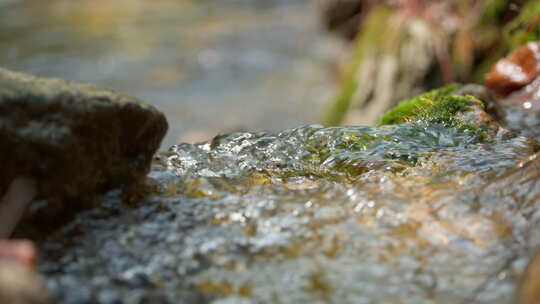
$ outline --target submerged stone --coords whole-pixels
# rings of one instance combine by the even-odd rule
[[[70,83],[63,80],[42,78],[0,69],[0,158],[4,161],[0,178],[0,195],[4,194],[11,182],[17,177],[28,177],[37,181],[38,198],[62,202],[57,209],[58,213],[77,208],[81,201],[87,201],[96,195],[118,187],[125,188],[141,182],[149,170],[151,159],[167,130],[167,123],[164,115],[152,107],[144,104],[138,100],[112,91],[99,89],[89,85]],[[54,226],[60,219],[50,212],[45,215],[37,216],[32,220],[46,222],[42,227]]]
[[[540,186],[536,141],[498,127],[474,102],[472,107],[456,113],[453,118],[481,129],[484,137],[457,124],[434,120],[412,120],[401,124],[376,127],[337,127],[307,126],[275,133],[236,133],[219,136],[206,143],[177,145],[158,156],[149,175],[153,181],[154,193],[126,212],[117,191],[110,192],[99,206],[81,214],[71,223],[40,244],[43,254],[40,270],[47,278],[49,290],[59,303],[435,303],[512,303],[518,279],[538,241],[533,232],[538,226]]]

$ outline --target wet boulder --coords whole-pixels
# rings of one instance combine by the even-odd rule
[[[17,178],[30,178],[36,182],[37,192],[37,199],[45,199],[50,202],[61,201],[60,210],[73,208],[81,202],[90,200],[96,195],[118,187],[128,190],[141,181],[149,170],[151,160],[167,130],[167,122],[164,115],[151,106],[145,104],[136,99],[108,90],[100,89],[90,85],[72,83],[59,79],[40,78],[0,68],[0,158],[3,162],[0,178],[0,194],[5,194],[13,181]],[[55,223],[54,214],[49,214],[49,219]]]

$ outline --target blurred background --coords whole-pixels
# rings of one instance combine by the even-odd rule
[[[530,41],[540,41],[540,0],[80,0],[0,0],[0,66],[37,75],[91,83],[138,97],[162,110],[168,117],[170,129],[162,148],[181,142],[197,142],[209,139],[217,134],[243,130],[255,131],[283,129],[311,123],[323,123],[327,125],[375,125],[382,114],[399,101],[451,82],[481,83],[493,64],[512,50]]]
[[[52,0],[43,1],[27,0],[0,0],[0,66],[37,75],[91,83],[138,97],[157,107],[167,115],[171,128],[161,148],[183,141],[194,142],[209,139],[218,133],[240,130],[277,130],[320,121],[324,106],[335,91],[336,79],[329,74],[329,67],[342,50],[338,39],[327,34],[321,26],[317,1],[309,0]]]

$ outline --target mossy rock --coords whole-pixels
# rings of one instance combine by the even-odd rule
[[[437,123],[456,128],[461,132],[465,132],[476,136],[481,140],[486,139],[485,128],[490,124],[482,125],[478,124],[478,120],[472,121],[467,121],[459,117],[458,113],[464,113],[473,110],[473,106],[484,108],[484,103],[473,95],[453,95],[461,86],[457,84],[451,84],[425,93],[417,97],[405,100],[401,102],[394,108],[388,111],[381,117],[379,125],[389,125],[400,124],[408,122],[418,122]],[[491,120],[491,118],[487,118],[486,122]]]
[[[460,86],[456,84],[451,84],[438,89],[433,90],[416,97],[402,101],[395,107],[384,114],[383,115],[380,120],[380,125],[385,125],[398,124],[417,118],[420,114],[425,114],[428,109],[437,110],[441,110],[441,113],[431,113],[439,115],[445,114],[446,115],[450,114],[452,110],[457,110],[457,105],[447,108],[442,108],[443,105],[450,106],[451,102],[447,101],[443,104],[437,105],[439,101],[441,101],[449,96],[453,92],[459,88]],[[458,102],[459,105],[463,105],[463,102]],[[434,105],[438,106],[432,109]]]
[[[379,125],[388,125],[399,124],[415,120],[422,120],[434,123],[451,123],[455,122],[457,113],[464,112],[468,110],[470,106],[476,104],[483,107],[483,103],[475,97],[471,95],[453,95],[461,86],[457,84],[451,84],[428,92],[416,97],[402,101],[394,108],[388,111],[381,117]]]

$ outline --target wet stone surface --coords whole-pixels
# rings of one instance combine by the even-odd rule
[[[511,303],[518,280],[540,239],[531,233],[539,224],[540,183],[536,142],[492,125],[480,126],[484,136],[444,124],[414,121],[392,126],[324,128],[320,126],[307,126],[275,133],[236,133],[219,136],[207,143],[176,145],[156,158],[148,180],[155,192],[134,208],[121,204],[120,191],[113,191],[103,198],[100,207],[82,213],[71,223],[41,243],[42,261],[38,269],[46,276],[49,290],[59,303],[404,303]]]
[[[521,106],[507,106],[503,108],[503,112],[507,127],[514,130],[518,130],[522,133],[532,137],[540,141],[540,111],[536,110],[525,109]]]
[[[503,111],[507,127],[533,137],[539,140],[540,138],[540,77],[537,77],[536,79],[522,89],[514,91],[501,102],[504,104]],[[540,58],[539,60],[539,67],[540,65]]]
[[[13,179],[24,177],[36,180],[37,199],[47,199],[50,203],[49,214],[36,213],[29,221],[37,230],[57,225],[60,217],[75,212],[86,201],[92,200],[95,195],[120,187],[125,189],[141,182],[149,170],[153,155],[159,147],[168,127],[165,116],[154,107],[144,104],[139,100],[110,90],[102,89],[89,85],[72,83],[59,79],[37,77],[0,68],[0,159],[4,160],[0,177],[0,197],[4,195]],[[52,205],[57,205],[56,211],[52,211]],[[36,225],[38,221],[43,225]]]

